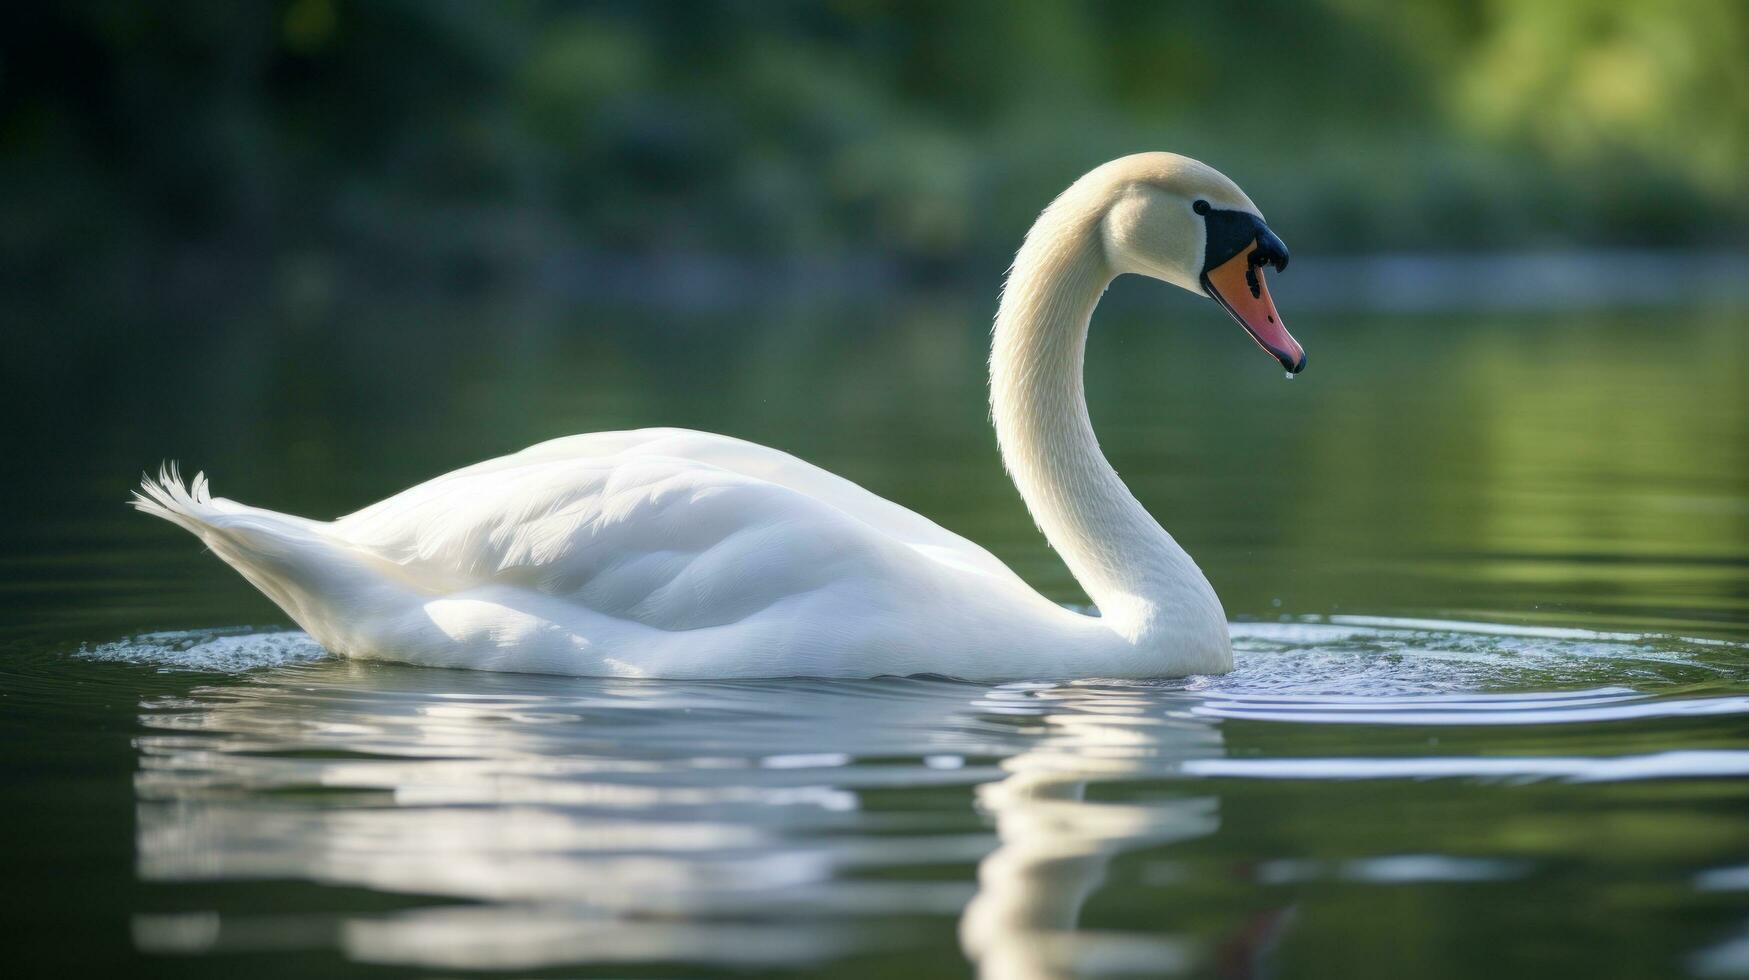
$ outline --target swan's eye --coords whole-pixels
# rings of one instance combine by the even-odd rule
[[[1207,215],[1211,209],[1207,201],[1198,199],[1193,203],[1193,211],[1200,215]]]

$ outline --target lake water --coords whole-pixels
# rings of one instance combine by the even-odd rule
[[[122,506],[135,474],[169,456],[208,472],[219,495],[318,517],[343,513],[440,471],[566,432],[667,423],[713,429],[796,451],[985,544],[1054,599],[1084,603],[1005,482],[986,423],[981,372],[990,297],[945,292],[836,308],[779,299],[733,315],[674,300],[659,314],[522,299],[339,303],[306,282],[285,283],[254,312],[108,313],[49,323],[7,367],[0,604],[0,763],[12,960],[31,967],[202,976],[463,974],[673,976],[725,973],[1027,977],[1069,975],[1432,977],[1749,976],[1749,333],[1741,310],[1294,317],[1290,275],[1276,292],[1312,363],[1292,384],[1212,307],[1144,284],[1120,284],[1089,350],[1089,393],[1101,442],[1139,497],[1201,562],[1235,620],[1236,672],[1186,681],[971,684],[942,679],[673,683],[504,675],[352,663],[328,657],[186,534]]]

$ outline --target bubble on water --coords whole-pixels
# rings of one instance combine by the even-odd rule
[[[257,630],[245,628],[150,632],[117,641],[82,647],[75,656],[83,659],[159,666],[163,669],[231,673],[316,660],[327,656],[327,652],[304,632],[296,630]]]

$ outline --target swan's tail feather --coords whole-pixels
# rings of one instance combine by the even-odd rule
[[[201,539],[210,549],[330,649],[341,650],[354,646],[346,625],[358,609],[379,609],[389,605],[392,581],[379,573],[382,561],[331,534],[327,524],[212,497],[204,472],[185,484],[175,463],[166,463],[155,477],[145,473],[131,503],[137,510],[173,522]]]
[[[185,487],[176,463],[172,461],[162,465],[156,478],[146,473],[141,474],[141,488],[133,493],[132,505],[139,511],[173,522],[195,534],[203,536],[203,529],[210,527],[210,520],[213,510],[208,482],[204,472],[197,472],[191,483]]]

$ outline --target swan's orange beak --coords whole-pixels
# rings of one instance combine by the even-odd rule
[[[1262,266],[1270,262],[1258,253],[1259,244],[1254,240],[1251,245],[1205,274],[1203,278],[1208,291],[1244,328],[1261,347],[1276,358],[1291,375],[1303,370],[1307,361],[1306,353],[1284,326],[1268,290]]]

